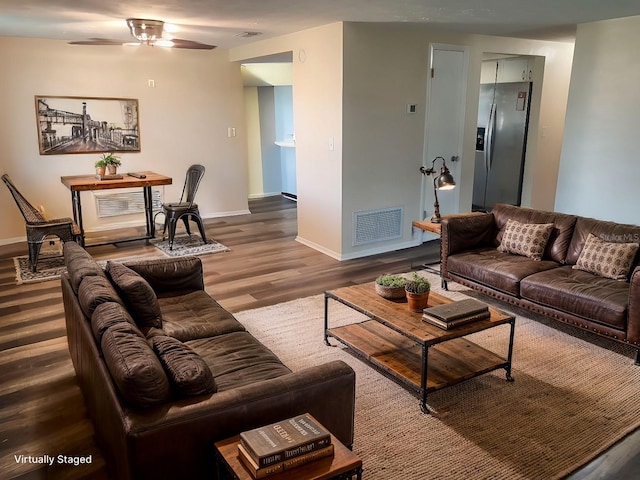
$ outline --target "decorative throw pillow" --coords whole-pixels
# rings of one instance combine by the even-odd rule
[[[155,335],[150,340],[153,350],[158,356],[171,382],[179,394],[186,396],[193,396],[211,393],[215,393],[217,388],[211,370],[202,357],[178,339],[164,335]]]
[[[121,323],[126,323],[132,326],[135,332],[141,336],[143,336],[135,324],[135,323],[124,306],[119,303],[113,302],[105,302],[96,307],[91,317],[91,324],[95,339],[100,344],[104,333],[112,326]]]
[[[136,323],[140,327],[149,327],[162,328],[162,320],[160,306],[155,293],[147,281],[137,273],[124,265],[115,262],[109,261],[106,266],[107,273],[118,289],[120,294],[124,300]]]
[[[640,244],[636,243],[621,243],[607,242],[590,233],[580,254],[576,263],[573,268],[589,272],[607,278],[618,280],[626,280],[633,264]]]
[[[126,322],[122,322],[109,327],[102,337],[101,346],[105,362],[120,394],[131,404],[140,407],[146,407],[166,402],[172,398],[170,384],[166,374],[159,360],[147,342],[133,326]]]
[[[105,276],[93,275],[84,277],[81,282],[78,289],[78,300],[83,313],[90,318],[95,310],[101,303],[112,302],[123,303],[112,284]]]
[[[537,261],[541,260],[547,243],[553,229],[553,223],[543,224],[524,224],[514,220],[508,220],[498,250],[502,252],[510,253],[525,256]]]

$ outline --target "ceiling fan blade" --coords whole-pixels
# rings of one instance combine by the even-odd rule
[[[173,42],[173,48],[193,49],[210,50],[215,49],[217,46],[205,44],[194,41],[173,38],[170,42]]]
[[[118,46],[123,45],[123,42],[118,40],[105,39],[101,38],[91,38],[87,40],[75,41],[71,41],[67,44],[74,45],[93,45],[114,46]]]

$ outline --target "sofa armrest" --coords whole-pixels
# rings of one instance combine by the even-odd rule
[[[333,361],[296,372],[210,395],[185,399],[139,413],[133,410],[129,411],[126,418],[129,455],[146,474],[155,471],[160,477],[167,473],[167,457],[175,465],[181,465],[181,478],[190,478],[191,474],[202,475],[201,471],[188,471],[190,466],[195,467],[194,458],[213,459],[213,442],[235,435],[242,431],[254,428],[302,413],[309,412],[346,445],[352,445],[354,436],[355,387],[355,371],[342,361]]]
[[[146,280],[157,294],[168,292],[174,292],[200,290],[204,290],[203,268],[201,258],[194,257],[166,258],[154,259],[139,261],[125,262],[125,265],[133,270]]]
[[[627,335],[627,341],[640,346],[640,265],[633,270],[630,279],[630,283],[628,304]]]

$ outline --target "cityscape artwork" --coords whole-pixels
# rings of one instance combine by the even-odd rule
[[[138,99],[83,97],[42,96],[35,96],[35,103],[38,129],[39,149],[41,155],[51,155],[85,153],[122,152],[140,152],[138,105]]]

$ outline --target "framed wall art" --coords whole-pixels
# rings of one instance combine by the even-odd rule
[[[41,155],[117,152],[140,152],[138,104],[138,99],[89,97],[43,96],[35,96],[35,103],[38,132],[39,150]]]

